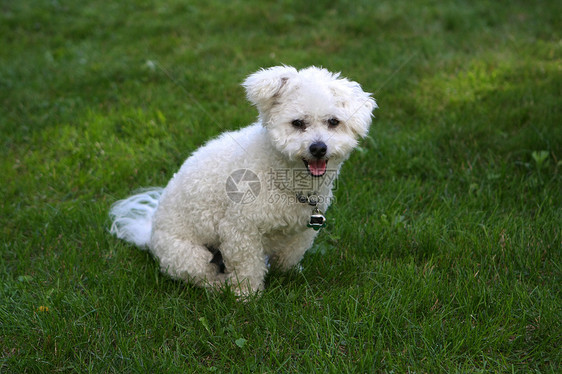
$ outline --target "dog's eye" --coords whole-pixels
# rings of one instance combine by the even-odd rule
[[[330,128],[331,127],[337,127],[340,123],[340,121],[336,118],[332,117],[327,121]]]
[[[291,121],[292,126],[299,129],[304,129],[305,127],[306,126],[304,121],[299,119],[298,119]]]

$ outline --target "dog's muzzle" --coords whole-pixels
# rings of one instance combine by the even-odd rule
[[[313,158],[308,160],[303,158],[303,160],[310,174],[315,177],[321,177],[326,173],[328,160],[324,158],[327,152],[327,145],[321,141],[312,143],[309,147],[309,151]]]

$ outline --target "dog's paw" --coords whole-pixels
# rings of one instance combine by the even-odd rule
[[[251,282],[247,279],[240,280],[231,278],[228,282],[228,287],[231,291],[236,297],[240,301],[246,301],[250,300],[254,297],[258,296],[262,293],[265,288],[263,282]]]

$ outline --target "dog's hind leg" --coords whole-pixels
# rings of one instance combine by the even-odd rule
[[[161,270],[172,277],[190,282],[200,286],[204,286],[218,288],[224,283],[225,275],[220,273],[220,268],[213,260],[214,255],[206,246],[197,244],[177,238],[161,230],[155,230],[152,234],[150,249],[153,254],[159,261]]]

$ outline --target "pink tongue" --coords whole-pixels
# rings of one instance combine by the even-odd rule
[[[326,160],[310,160],[312,161],[308,161],[308,168],[310,172],[313,176],[321,176],[326,172],[327,164]]]

